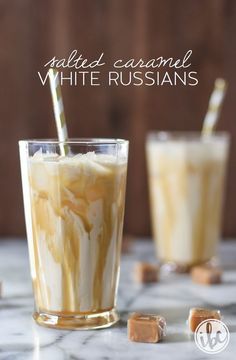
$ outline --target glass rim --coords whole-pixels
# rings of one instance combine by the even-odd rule
[[[119,145],[128,144],[129,142],[128,140],[117,138],[69,138],[65,141],[61,141],[55,138],[51,138],[53,139],[23,139],[18,141],[19,145],[22,144],[36,144],[41,145],[39,144],[46,145],[58,145],[62,144],[75,145],[92,145],[96,146],[101,145]]]
[[[215,131],[211,134],[207,135],[204,136],[202,132],[200,131],[157,131],[153,130],[155,131],[149,131],[147,134],[146,139],[147,141],[162,142],[164,143],[170,141],[184,141],[188,142],[193,141],[204,141],[204,142],[212,140],[228,140],[230,137],[230,133],[226,131]]]

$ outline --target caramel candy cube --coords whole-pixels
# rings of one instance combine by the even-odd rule
[[[221,283],[222,279],[222,273],[221,269],[218,268],[205,265],[201,265],[203,266],[196,266],[192,268],[191,272],[192,280],[197,283],[202,284],[208,285],[211,284],[217,284]]]
[[[131,246],[133,242],[134,238],[130,235],[124,235],[123,237],[121,249],[122,253],[126,254],[130,252]]]
[[[137,263],[135,269],[135,278],[137,282],[146,283],[157,282],[159,278],[159,266],[152,264],[144,262],[139,262],[141,263]]]
[[[219,310],[215,310],[200,308],[194,308],[190,309],[188,321],[189,327],[192,332],[194,332],[200,323],[205,320],[210,319],[215,319],[219,320],[221,319],[221,315]]]
[[[129,340],[136,342],[155,343],[159,342],[165,334],[166,322],[162,316],[158,315],[138,313],[134,313],[129,316],[128,322],[128,336]]]

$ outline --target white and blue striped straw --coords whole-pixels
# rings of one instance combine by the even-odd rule
[[[227,88],[227,82],[223,79],[218,77],[215,81],[214,89],[211,95],[209,102],[208,108],[203,124],[202,132],[203,136],[210,136],[213,132],[217,124],[222,106],[225,95]]]
[[[58,74],[56,70],[52,68],[50,68],[48,72],[49,74],[50,86],[52,98],[54,113],[59,142],[60,142],[60,149],[61,155],[66,156],[64,155],[68,154],[69,148],[67,144],[64,143],[68,140],[68,135],[65,116],[64,108],[63,104],[61,88],[58,77]]]

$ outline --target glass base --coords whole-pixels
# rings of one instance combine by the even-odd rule
[[[174,262],[170,262],[170,261],[168,262],[162,262],[161,264],[161,268],[163,272],[170,273],[186,273],[190,272],[191,268],[191,266],[190,265],[182,264],[178,264]]]
[[[161,261],[161,269],[164,271],[162,272],[171,273],[189,273],[194,266],[199,265],[205,265],[213,267],[219,265],[219,261],[218,261],[217,257],[212,257],[211,259],[200,262],[190,264],[178,263],[177,263],[173,261]]]
[[[65,316],[60,315],[52,314],[44,312],[34,312],[33,317],[37,324],[43,326],[51,328],[69,330],[86,330],[104,328],[109,327],[116,323],[119,319],[119,314],[115,309],[111,309],[111,310],[99,313],[82,315],[63,315]]]

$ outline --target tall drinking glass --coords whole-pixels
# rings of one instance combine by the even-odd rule
[[[62,144],[55,140],[32,140],[19,142],[24,201],[25,215],[32,278],[35,302],[35,311],[33,316],[38,324],[56,328],[69,329],[85,329],[107,327],[116,322],[119,318],[116,309],[116,297],[119,272],[121,242],[123,227],[128,149],[128,141],[116,139],[72,139]],[[69,152],[63,156],[62,147]]]
[[[215,133],[211,136],[202,137],[201,133],[190,133],[186,132],[180,133],[153,132],[148,135],[146,144],[152,223],[153,233],[156,245],[157,255],[161,262],[170,264],[174,270],[186,270],[193,265],[208,262],[217,254],[217,247],[221,233],[221,217],[225,176],[229,145],[229,136],[225,133]]]

